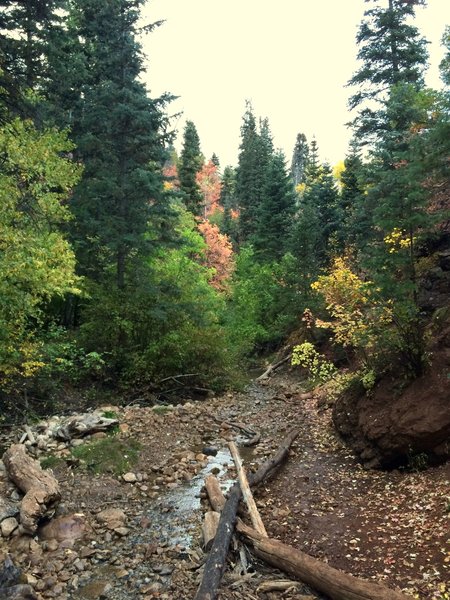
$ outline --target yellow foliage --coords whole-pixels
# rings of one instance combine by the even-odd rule
[[[306,187],[306,184],[304,183],[299,183],[295,188],[296,193],[301,196],[302,196],[305,191]]]
[[[345,347],[349,346],[370,349],[375,346],[376,338],[376,328],[381,324],[389,323],[392,319],[392,312],[389,308],[374,301],[373,297],[374,287],[372,281],[364,281],[351,270],[346,259],[341,256],[334,260],[333,265],[329,274],[320,276],[311,286],[317,292],[322,295],[326,302],[326,307],[332,317],[330,321],[316,321],[317,326],[331,329],[335,336],[336,341]]]
[[[398,228],[394,228],[391,233],[384,237],[384,241],[387,246],[390,246],[389,251],[392,254],[398,252],[403,249],[408,249],[412,246],[410,245],[415,242],[415,237],[411,238],[407,233]]]

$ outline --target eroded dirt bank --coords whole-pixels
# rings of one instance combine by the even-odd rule
[[[53,470],[60,483],[63,499],[56,516],[37,538],[25,538],[3,531],[1,553],[8,551],[40,598],[79,599],[106,598],[116,600],[161,598],[177,600],[193,598],[199,580],[203,558],[200,535],[200,489],[204,474],[214,469],[225,482],[233,472],[225,441],[238,437],[238,430],[228,423],[240,423],[261,433],[261,442],[252,450],[242,450],[247,466],[257,464],[274,451],[285,434],[294,425],[302,430],[292,449],[289,460],[275,478],[258,489],[256,499],[269,534],[355,575],[380,580],[391,586],[398,587],[423,600],[446,600],[450,563],[449,530],[450,499],[450,465],[417,472],[396,471],[388,473],[364,470],[336,437],[331,425],[330,412],[318,412],[315,399],[303,399],[301,383],[292,375],[276,375],[267,386],[253,384],[246,392],[163,410],[134,406],[117,409],[120,422],[119,439],[128,445],[131,441],[140,443],[139,460],[123,478],[112,473],[96,475],[73,458],[63,443],[42,453],[58,455]],[[223,581],[221,598],[319,598],[303,586],[291,592],[266,594],[256,591],[263,580],[284,577],[250,558],[249,573],[244,576],[231,565]],[[2,496],[13,504],[20,496],[1,471]],[[205,447],[219,451],[215,457],[204,456]]]

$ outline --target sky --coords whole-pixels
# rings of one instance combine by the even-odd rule
[[[149,0],[143,8],[143,22],[151,23],[162,19],[166,22],[143,39],[143,47],[148,59],[145,81],[153,98],[167,91],[180,97],[168,106],[169,114],[183,113],[172,121],[178,134],[175,146],[180,152],[186,119],[193,121],[199,134],[202,153],[208,160],[214,152],[219,158],[221,166],[237,165],[242,118],[247,100],[251,101],[256,116],[269,119],[275,148],[282,148],[290,164],[297,133],[304,132],[309,142],[314,135],[318,143],[321,159],[334,165],[345,157],[351,132],[345,125],[351,118],[346,103],[352,91],[344,86],[357,68],[355,36],[367,5],[363,0],[203,0]],[[418,9],[415,24],[429,41],[430,64],[426,83],[435,88],[441,88],[438,66],[444,52],[440,42],[446,24],[450,24],[450,2],[446,0],[428,0],[428,7]]]

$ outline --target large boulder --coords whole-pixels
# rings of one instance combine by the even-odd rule
[[[423,376],[405,385],[403,381],[393,375],[382,380],[368,396],[362,386],[355,385],[334,404],[333,411],[333,420],[337,430],[360,458],[364,465],[370,468],[391,467],[409,463],[413,464],[442,461],[450,457],[450,327],[445,327],[436,338],[432,350],[432,363]]]

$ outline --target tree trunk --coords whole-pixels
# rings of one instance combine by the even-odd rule
[[[204,518],[202,529],[204,544],[205,551],[209,551],[213,543],[217,530],[220,519],[220,513],[213,511],[209,511],[205,513]]]
[[[326,595],[332,600],[412,600],[412,598],[398,591],[390,589],[380,584],[363,580],[336,569],[298,550],[278,541],[265,537],[239,520],[236,529],[252,544],[255,554],[269,564],[299,579],[316,590]]]
[[[52,510],[60,500],[59,484],[50,472],[42,470],[38,462],[29,456],[24,445],[14,444],[3,454],[3,461],[10,478],[25,495],[21,502],[20,513],[21,527],[24,532],[34,534],[37,528],[39,519]]]

